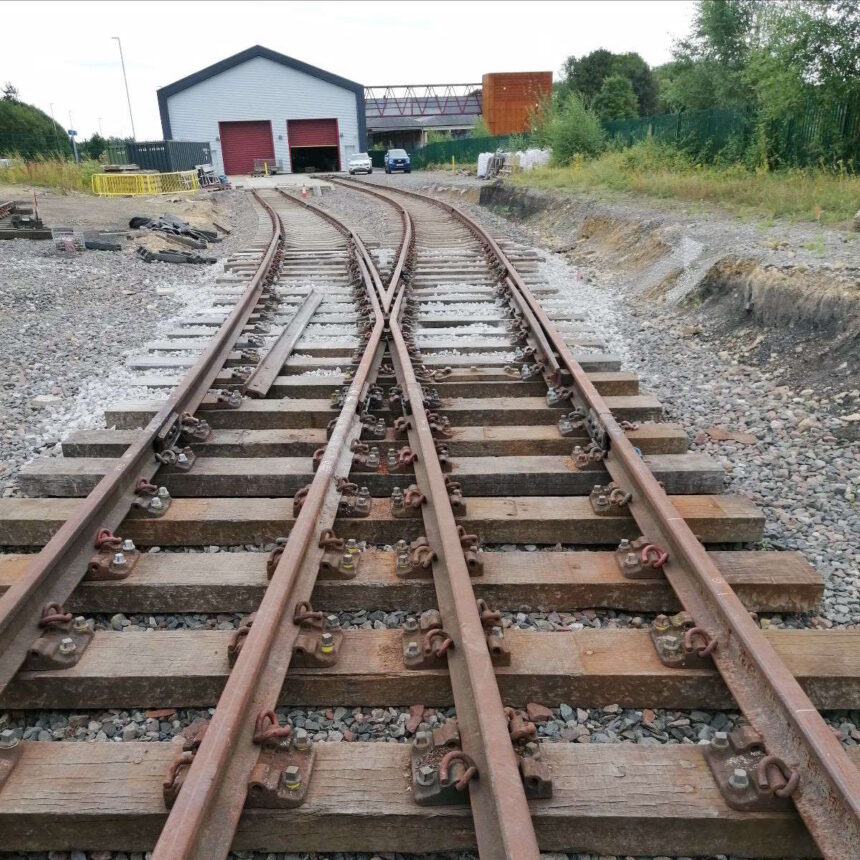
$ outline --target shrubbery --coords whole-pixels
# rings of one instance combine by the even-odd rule
[[[599,119],[595,112],[585,107],[581,96],[577,93],[570,93],[561,106],[556,108],[549,103],[542,105],[534,119],[533,131],[536,145],[552,149],[554,162],[560,165],[570,164],[576,156],[595,156],[603,150],[605,145],[605,134]]]

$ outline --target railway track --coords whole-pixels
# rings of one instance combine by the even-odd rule
[[[105,412],[108,430],[75,432],[63,444],[64,457],[33,462],[21,475],[22,498],[0,500],[0,647],[0,707],[32,716],[62,710],[77,715],[102,708],[211,709],[211,721],[186,726],[172,744],[156,736],[122,743],[20,742],[8,728],[0,743],[0,844],[13,850],[154,848],[156,858],[225,857],[230,847],[274,851],[434,851],[479,849],[481,857],[535,858],[540,849],[618,854],[735,854],[758,857],[858,857],[857,767],[815,709],[858,708],[860,660],[854,631],[761,630],[749,613],[805,611],[817,603],[822,581],[798,554],[737,550],[761,537],[762,516],[750,501],[722,492],[722,471],[705,456],[689,453],[684,430],[661,420],[661,409],[542,278],[534,253],[495,241],[461,213],[428,197],[340,180],[339,189],[379,211],[382,228],[350,227],[326,208],[271,191],[260,194],[261,241],[229,263],[230,280],[217,286],[211,313],[182,321],[133,365],[147,389],[171,391],[167,401],[116,402]],[[677,745],[541,743],[540,723],[559,702],[585,707],[742,709],[748,728]],[[353,706],[410,708],[399,743],[316,742],[296,707],[321,704],[344,713]],[[522,630],[515,613],[540,607],[559,613],[592,607],[640,615],[642,626]],[[112,630],[115,613],[162,618],[204,613],[223,629]],[[358,607],[404,623],[355,627],[338,614]],[[119,537],[104,537],[98,560],[93,542],[103,526]]]

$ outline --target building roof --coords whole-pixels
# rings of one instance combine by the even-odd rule
[[[363,85],[357,83],[259,45],[250,48],[158,89],[157,96],[164,139],[169,141],[172,137],[167,101],[169,97],[255,58],[261,57],[337,86],[355,92],[359,138],[360,142],[366,139],[366,123]]]

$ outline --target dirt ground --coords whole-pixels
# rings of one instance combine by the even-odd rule
[[[835,391],[855,388],[860,370],[860,233],[809,222],[795,223],[773,219],[742,219],[710,207],[600,193],[547,192],[428,170],[411,176],[411,184],[463,204],[480,204],[526,231],[532,240],[565,256],[572,263],[589,267],[597,281],[622,285],[632,305],[646,313],[665,314],[684,324],[687,337],[722,340],[744,352],[747,360],[779,375],[786,384]]]

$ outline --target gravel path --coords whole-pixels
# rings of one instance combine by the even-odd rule
[[[144,394],[163,398],[165,393],[134,390],[134,376],[121,367],[123,354],[137,350],[155,335],[158,323],[170,319],[194,303],[203,302],[223,268],[221,262],[207,267],[144,262],[129,249],[121,252],[87,251],[71,258],[55,251],[51,242],[0,241],[0,265],[4,313],[0,319],[0,420],[0,493],[12,496],[17,469],[35,455],[58,452],[61,439],[73,428],[102,426],[102,411],[113,400]],[[233,233],[220,243],[212,244],[205,253],[222,259],[252,241],[258,222],[253,206],[244,194],[232,193],[222,199],[230,209]]]

